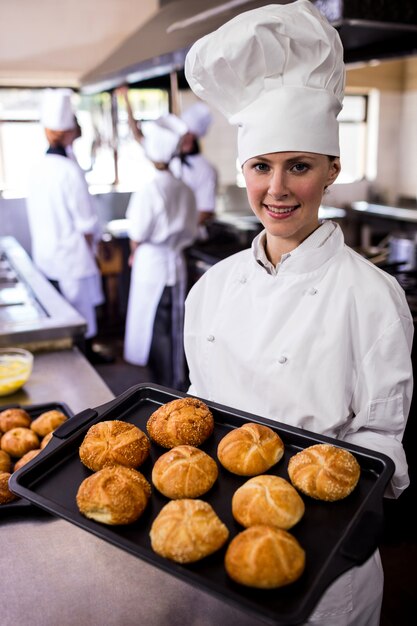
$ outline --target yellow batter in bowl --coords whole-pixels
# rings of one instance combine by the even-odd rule
[[[25,384],[31,375],[33,364],[33,354],[26,350],[21,348],[4,348],[0,350],[0,396],[12,394]]]

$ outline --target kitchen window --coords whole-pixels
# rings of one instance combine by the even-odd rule
[[[355,95],[345,95],[342,112],[339,115],[339,131],[341,158],[342,169],[337,181],[339,183],[349,183],[360,180],[366,177],[367,173],[366,168],[367,164],[368,140],[368,95],[362,94]]]
[[[4,88],[0,90],[0,194],[4,197],[24,197],[27,192],[27,187],[33,166],[47,149],[47,142],[43,128],[40,123],[40,111],[43,94],[43,89]],[[110,185],[114,182],[115,171],[113,153],[113,144],[109,94],[105,93],[92,96],[84,96],[74,95],[74,104],[77,111],[77,118],[82,129],[82,137],[74,143],[74,153],[85,172],[89,185]]]
[[[74,94],[74,107],[83,135],[74,142],[74,153],[85,174],[92,193],[109,191],[115,185],[128,191],[136,188],[148,165],[141,148],[129,129],[126,107],[122,97],[103,92],[95,95]],[[27,192],[27,186],[33,165],[46,151],[47,143],[44,131],[39,121],[43,89],[4,88],[0,90],[0,194],[4,197],[24,197]],[[167,92],[159,89],[129,89],[129,98],[136,119],[154,119],[167,112],[169,105]]]
[[[129,126],[126,105],[122,96],[105,92],[92,95],[74,94],[74,103],[83,136],[74,143],[74,151],[78,161],[86,173],[86,178],[92,192],[108,191],[116,184],[119,190],[133,191],[147,175],[150,167],[144,156],[142,148],[134,138]],[[43,129],[39,123],[39,113],[43,89],[1,88],[0,93],[0,193],[5,197],[23,197],[26,193],[28,178],[34,163],[45,152],[47,145]],[[373,176],[369,170],[370,156],[368,134],[368,94],[350,94],[345,96],[344,107],[339,117],[342,170],[337,182],[347,183]],[[160,89],[133,89],[129,90],[129,100],[135,118],[139,120],[155,119],[169,110],[168,91]],[[238,186],[245,186],[239,166],[237,172]]]
[[[41,91],[29,89],[0,89],[0,193],[15,195],[22,195],[22,190],[26,188],[27,177],[31,167],[38,157],[39,152],[45,149],[46,141],[43,131],[38,122],[38,113]]]
[[[128,113],[125,98],[121,95],[117,95],[117,173],[118,190],[134,191],[143,180],[150,177],[153,172],[153,167],[146,158],[142,147],[134,137],[130,127]],[[128,98],[134,119],[141,122],[156,119],[169,112],[169,99],[167,90],[151,88],[142,89],[130,88],[128,92]]]

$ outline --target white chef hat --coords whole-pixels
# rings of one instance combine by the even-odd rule
[[[181,118],[186,124],[189,132],[194,134],[199,138],[205,136],[212,121],[212,116],[209,108],[204,102],[197,102],[189,107],[181,114]]]
[[[41,122],[45,128],[56,131],[62,131],[71,130],[76,127],[76,120],[74,110],[71,101],[71,97],[73,92],[69,89],[46,89],[43,95],[41,114]]]
[[[338,33],[308,0],[297,0],[293,3],[284,5],[273,4],[242,13],[195,43],[186,57],[185,72],[189,85],[198,96],[220,110],[231,123],[238,126],[238,154],[241,165],[250,157],[281,151],[304,151],[339,156],[339,145],[337,116],[342,107],[345,74],[342,45]]]
[[[181,138],[187,131],[187,126],[180,118],[173,114],[166,114],[155,121],[142,123],[142,130],[144,137],[143,147],[148,158],[154,162],[165,163],[169,163],[177,150]]]

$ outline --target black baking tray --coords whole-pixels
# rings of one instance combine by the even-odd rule
[[[54,410],[58,410],[65,414],[69,418],[75,414],[73,412],[65,403],[51,402],[50,403],[29,405],[9,404],[0,406],[0,412],[12,408],[20,408],[26,411],[31,417],[32,421],[46,411]],[[34,507],[33,503],[23,498],[19,498],[19,499],[6,504],[0,504],[0,516],[7,514],[17,514],[21,512],[24,513],[29,509],[33,509]]]
[[[247,421],[268,425],[279,434],[285,445],[284,457],[268,472],[288,479],[287,468],[289,458],[298,451],[316,443],[332,443],[353,452],[361,467],[361,475],[357,487],[346,499],[331,503],[321,502],[303,496],[306,510],[303,519],[290,531],[306,550],[306,568],[300,579],[292,584],[275,590],[261,590],[245,587],[233,582],[226,574],[223,563],[226,547],[195,564],[181,565],[163,558],[152,551],[149,532],[153,521],[168,499],[154,489],[149,505],[140,519],[129,526],[107,526],[85,518],[79,513],[76,503],[76,493],[80,484],[91,473],[79,460],[79,447],[89,427],[98,421],[116,419],[132,423],[145,431],[148,417],[161,405],[186,394],[155,385],[141,384],[129,389],[110,403],[81,412],[57,429],[45,453],[13,474],[9,482],[12,491],[49,512],[65,519],[179,578],[247,611],[266,623],[278,625],[298,624],[306,620],[329,584],[348,569],[365,561],[378,546],[383,522],[382,503],[384,490],[394,471],[394,463],[385,455],[204,400],[212,411],[215,421],[214,434],[200,447],[217,460],[217,446],[221,438],[231,430]],[[213,488],[201,498],[209,502],[230,531],[230,539],[243,529],[232,517],[231,498],[235,490],[249,478],[232,475],[219,465],[219,477]],[[153,463],[166,450],[152,443],[150,458],[138,469],[150,480]]]

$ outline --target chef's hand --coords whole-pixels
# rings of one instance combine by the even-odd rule
[[[87,243],[90,249],[93,249],[94,245],[94,235],[91,233],[84,233],[84,236]]]
[[[129,90],[127,85],[125,85],[118,87],[116,90],[116,94],[121,96],[126,99],[127,99]]]
[[[132,240],[130,240],[130,254],[128,258],[128,266],[131,267],[133,266],[134,259],[136,251],[139,245],[139,243]]]

